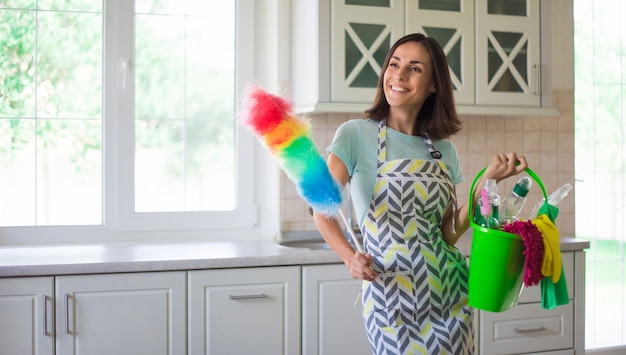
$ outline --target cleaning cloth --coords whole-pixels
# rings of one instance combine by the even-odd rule
[[[517,220],[504,226],[503,229],[506,232],[512,233],[520,236],[524,242],[525,248],[524,250],[525,260],[523,282],[526,287],[538,285],[543,277],[542,272],[542,267],[544,248],[543,237],[541,231],[530,221],[523,221]]]
[[[558,282],[561,275],[561,271],[562,262],[560,250],[560,245],[559,232],[555,225],[547,214],[541,214],[531,222],[541,231],[543,237],[544,251],[543,256],[543,260],[541,268],[541,273],[547,277],[551,277],[553,283]]]
[[[541,230],[544,237],[544,260],[542,264],[542,273],[545,277],[541,279],[540,283],[541,295],[541,305],[543,309],[552,309],[560,305],[564,305],[569,303],[569,298],[562,260],[560,252],[560,243],[558,230],[554,224],[555,219],[558,215],[558,208],[546,202],[542,206],[538,212],[538,217],[532,221]]]

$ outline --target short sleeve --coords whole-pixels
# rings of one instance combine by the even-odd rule
[[[447,166],[450,174],[450,178],[453,184],[456,185],[463,182],[465,179],[461,169],[458,153],[454,144],[450,143],[450,147],[449,158],[445,160]]]
[[[344,163],[349,174],[352,175],[354,171],[356,163],[356,145],[359,128],[355,121],[347,121],[338,127],[336,131],[331,145],[327,147],[326,151],[335,155]]]

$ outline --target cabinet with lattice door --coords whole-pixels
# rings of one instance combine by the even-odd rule
[[[396,39],[407,33],[420,32],[437,39],[447,56],[457,106],[460,113],[483,113],[506,112],[496,107],[521,107],[538,108],[551,105],[550,95],[542,97],[542,77],[541,14],[540,2],[527,0],[346,0],[340,1],[319,0],[292,3],[291,70],[290,74],[291,92],[297,110],[303,112],[361,112],[371,104],[375,96],[378,78],[387,51]]]
[[[541,78],[542,66],[541,59],[540,2],[528,0],[491,0],[487,1],[453,0],[440,1],[430,0],[407,0],[407,28],[409,32],[421,32],[438,40],[447,56],[452,81],[454,86],[456,103],[462,105],[487,106],[537,107],[541,106]]]

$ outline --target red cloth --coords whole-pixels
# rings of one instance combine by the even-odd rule
[[[525,246],[524,253],[525,257],[524,286],[530,286],[537,285],[544,276],[541,271],[543,260],[544,246],[542,232],[530,221],[514,221],[514,222],[507,224],[503,227],[504,231],[515,234],[520,236],[524,242]]]

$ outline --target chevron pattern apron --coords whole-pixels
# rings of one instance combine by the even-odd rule
[[[374,263],[372,268],[381,275],[372,282],[363,282],[363,317],[373,352],[378,355],[405,354],[473,354],[472,310],[468,305],[468,268],[465,258],[457,248],[449,246],[442,238],[440,226],[446,209],[454,196],[452,183],[444,163],[439,160],[441,156],[426,135],[425,142],[435,160],[405,159],[386,161],[386,124],[383,120],[379,126],[378,151],[378,173],[371,204],[362,229],[365,252],[372,255]]]

